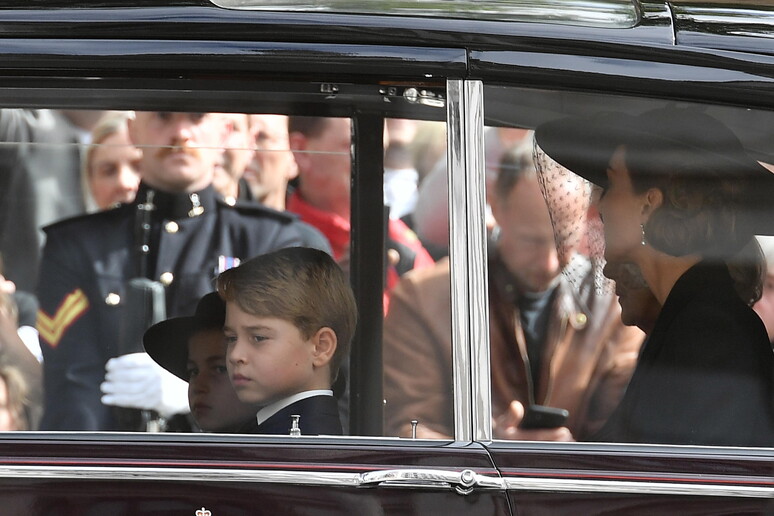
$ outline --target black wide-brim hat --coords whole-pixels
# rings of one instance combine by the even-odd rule
[[[571,117],[552,120],[537,127],[534,134],[537,145],[554,161],[597,186],[607,188],[607,173],[611,157],[617,148],[623,145],[646,150],[654,155],[660,154],[660,162],[668,162],[671,155],[677,160],[690,160],[690,156],[702,155],[704,164],[708,156],[721,165],[713,168],[713,174],[718,170],[726,171],[731,177],[748,182],[743,196],[739,198],[739,210],[748,214],[755,234],[774,235],[774,174],[749,155],[736,135],[717,119],[695,108],[664,107],[635,115],[617,112],[602,112],[586,117]],[[698,166],[687,171],[699,175],[707,170]]]
[[[143,344],[146,351],[158,364],[181,379],[188,381],[188,342],[194,332],[201,330],[222,328],[225,321],[225,303],[219,296],[217,292],[211,292],[199,299],[194,316],[172,318],[158,323],[150,327],[143,335]]]

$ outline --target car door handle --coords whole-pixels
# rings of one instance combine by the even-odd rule
[[[490,489],[504,489],[504,485],[501,479],[479,474],[469,469],[454,471],[430,469],[407,469],[395,469],[374,471],[361,474],[359,480],[359,487],[383,487],[435,488],[452,489],[462,495],[470,494],[475,488]]]

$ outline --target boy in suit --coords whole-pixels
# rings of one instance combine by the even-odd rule
[[[218,292],[226,302],[225,338],[227,346],[227,366],[234,389],[241,402],[263,406],[257,413],[251,433],[288,435],[294,426],[293,415],[300,416],[298,426],[302,435],[339,435],[343,433],[336,400],[331,389],[341,364],[349,350],[356,323],[356,308],[353,294],[343,271],[327,253],[311,248],[293,247],[258,256],[222,273],[218,278]]]

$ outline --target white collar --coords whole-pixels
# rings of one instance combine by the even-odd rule
[[[262,408],[257,412],[256,417],[258,425],[262,424],[272,416],[284,408],[301,400],[315,396],[325,395],[326,396],[333,396],[332,390],[310,390],[294,394],[290,396],[281,399],[273,403]]]

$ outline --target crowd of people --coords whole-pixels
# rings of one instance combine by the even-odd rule
[[[0,248],[6,261],[0,284],[0,402],[0,430],[151,430],[330,435],[347,434],[346,392],[334,386],[347,377],[357,311],[347,277],[351,238],[351,119],[257,114],[1,110],[0,137],[20,143],[0,155],[24,181],[8,182]],[[630,119],[623,115],[553,120],[533,130],[489,127],[486,132],[489,329],[493,430],[497,439],[774,445],[774,377],[772,287],[763,281],[766,265],[754,235],[774,232],[742,208],[754,206],[771,179],[741,148],[708,156],[709,143],[689,136],[690,123],[715,130],[715,140],[739,142],[721,123],[687,111],[655,110]],[[452,341],[448,203],[443,123],[390,120],[385,124],[384,197],[387,208],[383,354],[385,435],[447,439],[453,437]],[[163,294],[138,314],[135,288]],[[69,208],[52,215],[37,208],[64,196]],[[66,186],[46,191],[41,166]],[[140,339],[126,325],[154,323]],[[14,228],[8,214],[21,203],[25,206]],[[536,423],[547,412],[561,417]],[[562,174],[546,174],[547,161]]]

